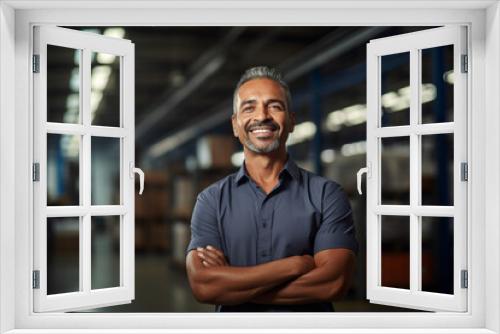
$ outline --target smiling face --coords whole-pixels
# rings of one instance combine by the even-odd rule
[[[270,153],[279,149],[285,150],[285,144],[289,133],[293,131],[294,123],[294,115],[287,110],[285,93],[280,84],[272,80],[264,78],[258,78],[246,82],[238,89],[237,107],[237,111],[232,117],[232,122],[234,135],[238,137],[245,149],[260,154]]]

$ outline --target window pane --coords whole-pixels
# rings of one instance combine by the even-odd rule
[[[91,113],[92,125],[120,127],[120,57],[114,55],[96,52],[91,52],[92,59],[91,82]]]
[[[47,218],[47,294],[55,294],[79,291],[79,217],[67,217],[63,218]]]
[[[422,148],[422,205],[430,205],[453,206],[453,181],[454,175],[453,168],[454,164],[453,143],[453,134],[439,134],[437,135],[425,135],[421,136]]]
[[[118,205],[121,203],[120,194],[120,163],[121,159],[120,154],[120,138],[96,137],[92,137],[91,142],[91,180],[92,184],[91,189],[91,201],[92,205]]]
[[[92,267],[91,272],[92,277],[91,281],[92,289],[96,289],[114,287],[120,286],[120,216],[103,216],[101,217],[92,217],[91,220],[91,263]]]
[[[448,294],[453,294],[453,271],[454,267],[453,260],[453,218],[447,217],[422,217],[422,290],[424,291]]]
[[[66,205],[80,205],[79,195],[80,183],[79,170],[80,140],[80,135],[47,134],[47,205],[51,206]]]
[[[74,123],[80,123],[80,71],[79,67],[80,63],[81,51],[69,48],[47,45],[47,122]]]
[[[388,204],[409,205],[410,181],[410,140],[408,136],[403,137],[381,138],[381,204]]]
[[[380,126],[390,126],[409,125],[410,114],[409,110],[410,104],[410,52],[406,52],[396,54],[381,56],[381,108],[382,114]]]
[[[410,236],[409,227],[410,221],[408,216],[381,216],[381,227],[382,239],[381,252],[382,256],[381,281],[381,285],[385,287],[390,287],[410,289],[410,256],[409,252],[410,246]]]
[[[453,51],[453,45],[450,45],[425,49],[421,50],[422,77],[421,95],[422,111],[422,123],[426,123],[449,122],[453,121],[453,79],[454,71],[453,66],[454,62]]]

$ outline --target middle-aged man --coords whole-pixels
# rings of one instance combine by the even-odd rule
[[[284,312],[316,312],[333,311],[332,301],[341,298],[349,288],[354,269],[355,259],[358,249],[352,217],[352,211],[346,194],[338,183],[313,174],[298,167],[287,154],[286,141],[295,124],[295,115],[290,111],[291,98],[288,86],[276,70],[265,67],[255,67],[246,71],[238,82],[234,95],[234,109],[232,120],[234,136],[238,137],[244,148],[244,162],[239,171],[220,180],[202,191],[198,196],[192,216],[191,227],[191,240],[187,250],[187,272],[194,296],[200,302],[216,304],[216,311],[237,312],[279,311]]]

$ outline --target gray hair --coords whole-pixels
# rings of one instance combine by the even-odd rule
[[[287,83],[283,80],[282,75],[278,70],[274,68],[270,68],[266,66],[259,66],[247,69],[241,77],[236,86],[233,96],[233,114],[237,113],[238,107],[237,103],[238,95],[239,88],[245,83],[251,80],[261,78],[266,78],[274,81],[278,83],[283,89],[285,93],[286,101],[286,107],[289,112],[291,108],[291,95],[289,87]]]

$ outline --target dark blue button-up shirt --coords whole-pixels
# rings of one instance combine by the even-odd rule
[[[344,191],[338,183],[316,175],[298,167],[292,160],[288,159],[279,177],[279,183],[268,195],[249,177],[243,164],[237,173],[232,174],[206,188],[198,195],[191,221],[191,239],[187,251],[200,247],[211,245],[222,250],[231,266],[251,266],[291,256],[308,254],[313,255],[322,250],[336,248],[349,248],[357,254],[358,250],[350,203]],[[245,312],[260,311],[333,311],[332,303],[319,303],[303,305],[266,305],[247,303],[241,305],[231,306],[216,306],[217,311],[241,311]]]

